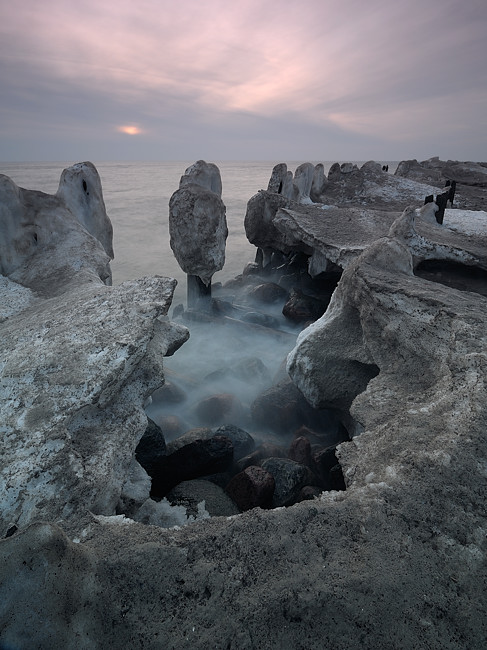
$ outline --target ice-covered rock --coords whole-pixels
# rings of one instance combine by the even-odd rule
[[[186,329],[159,318],[168,311],[175,285],[174,279],[147,278],[124,283],[116,287],[88,284],[49,300],[42,300],[9,318],[0,325],[0,420],[4,443],[0,452],[0,510],[2,528],[14,520],[19,527],[37,520],[76,519],[89,510],[108,515],[114,512],[138,442],[148,425],[143,408],[145,400],[163,381],[162,357],[176,349],[187,337]]]
[[[221,197],[221,184],[219,171],[216,165],[208,165],[203,161],[199,161],[187,170],[181,180],[179,189],[172,195],[169,205],[169,221],[170,245],[182,270],[190,276],[197,276],[203,284],[208,286],[214,273],[223,268],[225,260],[225,245],[228,232],[226,221],[226,209]]]
[[[222,184],[220,171],[217,165],[213,163],[208,163],[203,160],[198,160],[198,161],[186,169],[184,174],[180,180],[179,188],[189,184],[195,184],[215,193],[221,198],[222,194]]]
[[[310,194],[314,176],[314,172],[315,166],[311,163],[304,163],[299,165],[295,172],[293,184],[294,184],[294,200],[301,204],[308,204],[312,203],[310,196]]]
[[[8,278],[45,296],[64,291],[67,283],[74,280],[78,283],[102,281],[106,284],[111,284],[110,260],[113,256],[112,241],[112,227],[105,210],[99,176],[92,163],[80,163],[63,171],[57,195],[49,195],[42,192],[20,188],[8,176],[0,175],[0,273]]]
[[[416,159],[401,161],[395,171],[395,175],[415,180],[424,183],[432,184],[438,187],[444,187],[446,181],[455,181],[460,185],[465,185],[487,187],[487,163],[452,161],[454,160],[442,161],[438,157],[434,157],[419,163]]]
[[[0,340],[0,426],[3,442],[0,452],[0,529],[4,531],[12,522],[19,528],[38,520],[65,521],[68,528],[91,512],[112,516],[120,499],[138,501],[144,497],[135,495],[138,480],[131,465],[136,447],[148,424],[143,406],[150,393],[163,383],[162,356],[172,354],[188,337],[187,330],[164,319],[171,302],[176,280],[156,277],[130,281],[116,287],[109,286],[112,229],[103,204],[101,185],[95,167],[83,162],[64,171],[57,196],[19,188],[6,176],[0,178],[1,279]]]
[[[451,340],[447,332],[462,326],[457,319],[467,318],[469,311],[479,300],[479,295],[446,290],[438,284],[424,281],[413,274],[415,255],[436,246],[417,235],[414,225],[417,212],[409,207],[392,225],[387,236],[369,245],[359,257],[347,267],[324,315],[301,334],[288,360],[288,369],[294,381],[313,406],[340,409],[345,416],[354,399],[368,387],[379,385],[384,392],[387,380],[398,392],[405,382],[424,387],[451,375],[447,360],[460,353],[456,342]],[[486,306],[480,298],[478,316],[472,315],[474,322],[479,319]],[[486,254],[477,258],[478,265],[487,269]],[[405,404],[407,389],[404,396],[397,392],[399,402]],[[357,420],[363,425],[368,418],[362,414]],[[440,315],[445,308],[449,315],[445,321]],[[401,377],[394,375],[401,367]],[[395,376],[386,379],[388,373]],[[423,367],[428,363],[428,371]]]

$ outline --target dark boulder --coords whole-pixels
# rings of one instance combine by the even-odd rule
[[[154,468],[166,455],[166,443],[162,429],[152,420],[148,418],[147,428],[137,446],[135,452],[136,459],[149,475],[153,475]]]
[[[270,282],[258,285],[249,291],[248,296],[251,300],[261,303],[272,304],[277,302],[286,300],[288,294],[287,290],[275,283]]]
[[[295,323],[302,323],[313,322],[322,316],[326,310],[331,296],[328,296],[326,300],[322,300],[308,295],[304,293],[299,289],[293,288],[290,293],[289,297],[282,310],[283,315],[289,320]]]
[[[275,483],[275,488],[272,503],[273,507],[289,506],[297,502],[300,491],[306,485],[315,483],[315,478],[310,469],[289,459],[281,458],[270,458],[262,462],[261,467],[270,473],[274,477]]]
[[[210,396],[200,401],[193,409],[193,414],[201,424],[211,426],[216,426],[241,420],[243,416],[243,406],[235,395],[228,393],[223,393]]]
[[[233,446],[231,440],[224,436],[215,436],[207,440],[195,440],[164,457],[154,464],[151,497],[163,497],[175,486],[184,481],[200,478],[206,475],[225,471],[233,463]]]
[[[237,471],[241,471],[250,466],[259,464],[265,459],[273,457],[278,457],[287,458],[288,453],[285,447],[276,445],[268,442],[262,444],[250,454],[239,459],[235,464],[235,468]]]
[[[186,507],[188,515],[198,517],[198,504],[204,502],[205,510],[212,516],[231,516],[240,513],[239,509],[222,488],[213,483],[206,480],[195,479],[190,481],[185,481],[179,484],[175,487],[167,494],[167,498],[171,505],[180,505]]]
[[[246,511],[256,507],[267,508],[271,508],[275,485],[275,481],[273,476],[263,468],[252,465],[233,477],[226,488],[226,492],[242,511]]]
[[[305,436],[299,436],[294,438],[290,446],[288,454],[289,458],[294,461],[311,468],[312,459],[311,458],[311,446],[310,442]]]

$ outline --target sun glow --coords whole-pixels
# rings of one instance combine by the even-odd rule
[[[118,126],[117,129],[119,132],[124,133],[130,135],[137,135],[142,133],[142,128],[141,130],[138,126],[132,125],[125,125],[121,126]]]

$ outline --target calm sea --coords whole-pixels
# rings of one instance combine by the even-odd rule
[[[100,175],[107,212],[113,224],[115,258],[112,264],[114,285],[126,280],[149,275],[162,275],[176,278],[178,282],[173,304],[186,300],[185,275],[179,267],[169,246],[168,213],[169,198],[178,188],[181,175],[194,161],[177,162],[94,162]],[[278,162],[221,162],[215,161],[221,171],[223,189],[223,200],[226,206],[229,235],[227,240],[225,268],[214,276],[213,281],[225,281],[241,273],[246,264],[254,259],[256,249],[245,239],[244,220],[247,202],[259,189],[266,189],[274,165]],[[74,163],[0,163],[0,173],[7,175],[19,186],[52,194],[56,192],[62,170]],[[301,161],[288,163],[288,168],[294,172]],[[333,162],[323,162],[326,174]],[[397,163],[389,163],[391,172],[394,168]]]

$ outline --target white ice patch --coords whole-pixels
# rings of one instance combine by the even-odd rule
[[[444,216],[443,225],[451,230],[469,235],[487,235],[487,211],[477,211],[453,209],[447,209]]]

